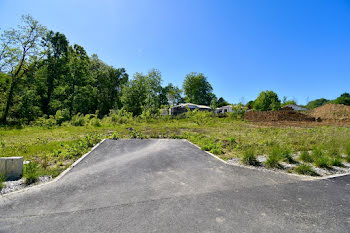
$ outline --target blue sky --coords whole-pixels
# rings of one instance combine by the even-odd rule
[[[71,44],[76,43],[82,45],[90,54],[95,53],[105,62],[116,67],[125,67],[130,76],[136,72],[146,72],[152,68],[160,69],[165,85],[169,82],[181,86],[185,75],[190,72],[203,72],[213,86],[214,92],[218,97],[222,96],[230,102],[248,101],[256,98],[260,91],[272,90],[278,93],[280,97],[286,96],[290,99],[294,99],[300,104],[305,104],[309,100],[323,97],[331,99],[338,97],[343,92],[350,92],[350,0],[208,0],[58,0],[0,0],[0,28],[16,27],[22,14],[30,14],[49,29],[65,33]]]

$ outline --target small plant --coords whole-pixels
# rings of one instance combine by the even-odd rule
[[[316,166],[320,168],[325,168],[329,169],[331,166],[331,161],[328,157],[324,156],[320,156],[322,157],[318,157],[315,159],[314,160],[315,167]]]
[[[117,132],[113,132],[113,133],[110,138],[116,140],[120,138],[120,136]]]
[[[304,151],[299,155],[299,159],[304,162],[311,163],[313,162],[313,158],[312,157],[308,151]]]
[[[342,158],[339,156],[331,159],[331,164],[330,162],[331,166],[343,167],[344,166],[342,162]]]
[[[79,113],[79,114],[74,115],[71,120],[71,124],[74,126],[83,126],[85,122],[84,117],[83,115]]]
[[[314,148],[313,148],[312,152],[312,156],[315,161],[317,158],[323,157],[324,154],[321,148],[317,147],[316,147]]]
[[[319,174],[315,171],[312,169],[312,166],[304,164],[302,164],[298,166],[294,169],[296,173],[303,175],[315,176],[319,176]]]
[[[36,163],[32,162],[30,162],[24,166],[24,172],[25,182],[28,186],[29,185],[36,182],[37,181],[39,176],[38,173],[38,167]]]
[[[245,151],[241,159],[241,162],[246,165],[259,166],[260,164],[260,163],[257,159],[257,157],[254,150],[253,149],[249,149]]]
[[[267,158],[267,160],[265,162],[265,166],[269,168],[276,168],[280,169],[284,167],[278,162],[280,162],[280,158],[279,156],[274,154],[270,154]]]
[[[3,182],[6,181],[6,177],[0,174],[0,192],[4,187],[4,186]]]
[[[327,151],[327,155],[331,157],[339,157],[340,154],[338,149],[333,147],[334,148],[332,148]]]
[[[133,130],[131,131],[130,132],[130,137],[134,139],[145,139],[148,137],[142,133],[137,131],[138,130]]]
[[[293,164],[297,163],[297,162],[293,157],[291,153],[291,150],[287,149],[283,149],[285,150],[281,150],[281,155],[284,161],[288,163]]]

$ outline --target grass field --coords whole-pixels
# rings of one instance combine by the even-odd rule
[[[10,128],[6,127],[0,128],[0,157],[13,156],[24,156],[24,159],[37,163],[39,168],[39,174],[56,176],[103,138],[109,137],[120,138],[185,138],[198,145],[204,150],[210,151],[225,160],[235,157],[243,157],[248,150],[251,156],[265,154],[269,154],[277,148],[292,153],[318,150],[322,152],[321,158],[314,158],[315,162],[322,162],[324,157],[330,158],[325,162],[331,163],[333,157],[341,161],[350,159],[350,126],[341,126],[321,125],[316,123],[304,124],[291,123],[293,124],[280,123],[267,125],[247,122],[230,118],[213,118],[203,114],[199,115],[181,119],[143,119],[118,121],[106,118],[96,123],[96,119],[90,122],[85,121],[84,126],[73,126],[68,122],[60,126],[29,126],[22,128]],[[280,156],[279,160],[284,159]]]

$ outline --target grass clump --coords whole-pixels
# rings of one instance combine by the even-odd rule
[[[32,162],[29,162],[31,163],[25,165],[24,168],[24,172],[23,176],[25,177],[25,182],[28,186],[29,185],[36,182],[37,181],[39,176],[38,169],[38,165],[36,163]]]
[[[313,158],[312,157],[308,151],[304,151],[299,155],[299,159],[304,162],[311,163],[313,162]]]
[[[346,155],[345,160],[348,162],[350,162],[350,144],[349,142],[345,149],[345,157]]]
[[[318,157],[315,159],[314,160],[315,167],[316,166],[320,168],[327,168],[327,169],[331,168],[331,160],[330,158],[325,156],[320,156],[322,157]]]
[[[285,150],[281,150],[281,156],[284,161],[291,164],[295,164],[298,163],[293,157],[290,149],[283,149]]]
[[[269,168],[282,168],[284,167],[280,164],[281,158],[282,160],[281,152],[280,148],[275,146],[272,149],[271,154],[268,156],[266,161],[265,162],[265,166]]]
[[[241,157],[241,162],[246,165],[259,166],[260,164],[260,163],[257,159],[257,157],[254,150],[252,149],[248,149],[250,150],[246,150],[243,154],[242,159]]]
[[[342,158],[339,156],[336,157],[331,159],[330,165],[333,166],[342,167],[344,166],[342,162]]]
[[[298,166],[294,169],[296,173],[303,175],[314,176],[319,176],[319,174],[315,171],[312,169],[312,166],[304,164],[302,164]]]

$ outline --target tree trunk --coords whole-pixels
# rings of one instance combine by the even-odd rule
[[[9,92],[7,98],[6,106],[1,119],[1,121],[4,125],[6,123],[8,114],[9,112],[10,107],[12,104],[14,91],[16,84],[15,78],[13,77],[12,76],[12,80]]]

